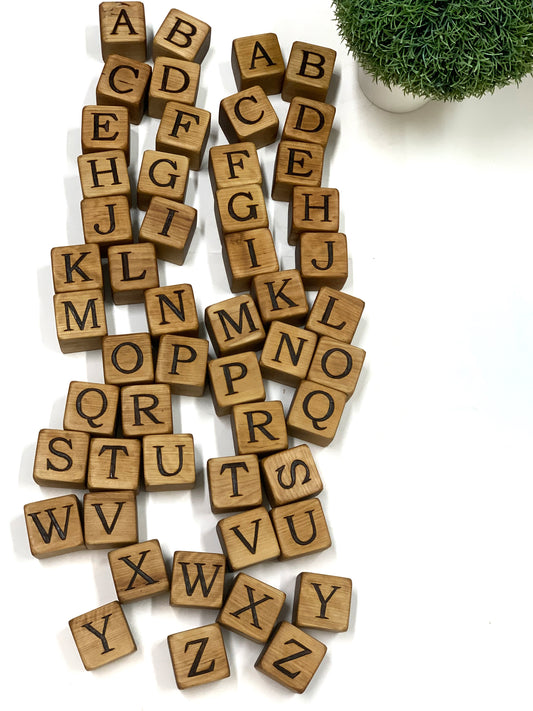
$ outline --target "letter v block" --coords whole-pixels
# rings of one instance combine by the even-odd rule
[[[174,555],[170,594],[170,605],[180,607],[192,607],[218,609],[223,605],[224,583],[226,568],[226,559],[224,555],[219,553],[176,551]]]
[[[108,557],[110,567],[118,598],[121,604],[161,594],[169,590],[169,581],[164,559],[158,540],[154,539],[110,551]]]
[[[352,595],[352,582],[349,578],[308,572],[304,572],[299,574],[296,580],[292,621],[296,626],[327,630],[335,632],[343,632],[348,630]]]
[[[324,550],[331,546],[331,541],[325,517],[319,499],[313,498],[273,508],[270,513],[281,551],[280,560],[288,560]]]
[[[84,538],[80,513],[80,503],[76,495],[66,495],[31,503],[24,505],[24,513],[30,549],[33,556],[42,559],[86,548]]]
[[[177,686],[181,690],[220,680],[230,676],[230,671],[222,634],[220,626],[215,623],[209,625],[184,631],[171,635],[167,639]]]
[[[86,545],[88,549],[106,549],[134,544],[138,542],[138,521],[136,499],[136,494],[132,491],[109,491],[105,492],[90,492],[85,494],[83,504],[83,517]]]
[[[234,571],[239,570],[250,565],[276,558],[280,555],[280,548],[267,510],[262,506],[221,519],[217,524],[217,532],[221,545],[227,556],[230,569]]]

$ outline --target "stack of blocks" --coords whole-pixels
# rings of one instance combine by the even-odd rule
[[[212,608],[217,613],[213,624],[169,635],[168,644],[178,687],[182,689],[227,677],[230,673],[221,628],[265,645],[254,666],[291,690],[303,693],[325,655],[326,646],[301,628],[342,632],[348,628],[352,591],[350,578],[303,571],[296,579],[292,621],[278,621],[286,594],[241,570],[264,560],[288,560],[327,549],[332,543],[319,497],[323,484],[308,443],[289,447],[289,436],[323,447],[332,442],[348,399],[354,392],[366,353],[351,343],[365,303],[341,290],[349,274],[346,236],[339,232],[340,203],[338,190],[321,186],[323,160],[336,109],[325,102],[336,58],[333,49],[295,41],[286,66],[275,33],[235,39],[231,57],[238,93],[221,100],[218,120],[229,144],[210,147],[208,161],[224,262],[232,297],[205,308],[204,325],[210,340],[203,338],[191,284],[160,285],[157,259],[183,264],[196,228],[197,210],[184,203],[189,171],[201,169],[210,129],[211,113],[195,106],[202,62],[210,43],[210,26],[178,10],[171,10],[152,40],[153,67],[147,63],[146,29],[142,2],[100,4],[100,25],[104,65],[96,90],[96,104],[83,107],[79,167],[84,244],[52,248],[51,257],[57,337],[63,353],[101,349],[105,383],[72,382],[67,393],[63,429],[43,429],[38,436],[33,476],[39,486],[87,489],[82,505],[75,493],[26,504],[25,516],[32,555],[43,558],[81,549],[106,549],[118,600],[76,617],[69,624],[84,666],[90,671],[136,650],[122,605],[156,594],[169,594],[170,605]],[[208,381],[217,417],[230,417],[236,455],[212,458],[206,464],[211,511],[222,516],[216,526],[222,552],[175,551],[170,576],[158,540],[138,541],[137,496],[142,482],[147,492],[189,489],[197,483],[193,435],[173,432],[172,396],[203,396]],[[289,202],[288,242],[295,247],[295,269],[280,270],[266,208],[258,150],[277,141],[279,122],[268,96],[279,93],[290,105],[277,149],[271,199]],[[137,239],[132,236],[132,195],[128,173],[130,124],[139,124],[145,114],[159,120],[155,150],[144,151],[137,184],[137,207],[145,212]],[[145,304],[148,333],[107,334],[102,263],[107,262],[112,301],[116,304]],[[266,401],[264,378],[295,389],[287,416],[280,401]],[[225,595],[226,572],[237,572]],[[318,291],[312,305],[308,306],[306,291]]]

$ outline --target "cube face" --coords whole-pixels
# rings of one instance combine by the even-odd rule
[[[100,151],[119,150],[124,152],[127,161],[129,165],[130,141],[130,127],[127,108],[123,106],[107,106],[89,105],[84,107],[82,111],[81,136],[82,154],[91,153]]]
[[[344,393],[322,385],[316,384],[308,380],[303,380],[299,385],[294,395],[287,418],[287,430],[290,435],[319,446],[328,446],[334,438],[346,403],[346,397]]]
[[[353,394],[359,378],[366,354],[364,350],[326,337],[320,339],[309,370],[308,377],[310,381],[342,391],[348,399]]]
[[[219,124],[229,143],[251,142],[258,148],[274,143],[277,137],[279,126],[279,120],[272,105],[265,92],[261,86],[253,86],[247,89],[225,98],[220,102],[219,113]]]
[[[322,188],[297,186],[293,188],[292,200],[290,204],[290,226],[289,243],[293,245],[297,244],[302,232],[337,232],[339,228],[339,217],[340,213],[339,202],[339,191],[334,188]]]
[[[336,52],[329,48],[298,41],[293,43],[286,69],[282,90],[282,100],[291,101],[295,96],[312,99],[318,101],[325,101],[328,93],[336,58]]]
[[[119,602],[123,604],[131,601],[143,599],[167,592],[169,588],[169,581],[164,559],[158,540],[154,539],[113,550],[108,553],[109,563]]]
[[[199,85],[200,73],[200,67],[198,63],[174,58],[156,57],[154,61],[154,65],[148,95],[148,115],[155,118],[162,118],[167,102],[179,102],[189,108],[196,103]]]
[[[233,407],[231,415],[231,423],[236,452],[240,454],[251,454],[264,455],[286,449],[288,445],[287,432],[282,402],[278,401],[264,401],[266,402],[237,405]]]
[[[152,70],[148,64],[116,54],[112,54],[106,60],[96,88],[97,105],[110,106],[123,106],[127,108],[129,121],[134,124],[139,124],[144,114],[145,103]]]
[[[237,404],[262,401],[265,399],[265,391],[257,358],[254,352],[249,351],[242,353],[209,360],[208,367],[212,398],[215,410],[218,416],[230,414],[232,407]]]
[[[112,436],[116,428],[116,420],[120,390],[114,385],[74,381],[69,386],[64,413],[63,424],[64,429],[85,432],[92,435],[105,436]]]
[[[54,429],[43,429],[39,433],[34,461],[33,474],[34,481],[39,485],[46,486],[76,488],[85,488],[89,446],[89,435],[85,433]]]
[[[144,7],[143,2],[102,2],[99,6],[100,32],[102,56],[104,63],[111,54],[117,54],[144,62],[146,58],[146,29]]]
[[[267,510],[262,506],[257,508],[238,513],[219,520],[217,524],[217,531],[221,545],[227,557],[230,569],[236,571],[251,565],[275,558],[280,555],[280,548]]]
[[[102,352],[104,375],[105,382],[120,385],[154,382],[154,369],[150,333],[138,333],[124,335],[108,336],[103,339],[102,346]]]
[[[261,460],[261,469],[263,476],[263,480],[269,501],[274,508],[319,494],[324,487],[310,449],[307,445],[303,444],[272,455]]]
[[[84,154],[78,157],[77,162],[83,198],[114,198],[118,196],[125,196],[131,203],[131,189],[125,152],[120,150],[110,150]]]
[[[180,265],[184,263],[196,228],[197,220],[197,209],[187,205],[157,197],[152,197],[142,222],[139,233],[139,240],[152,243],[155,248],[157,258]]]
[[[89,456],[87,476],[87,485],[90,491],[138,491],[139,484],[141,457],[141,444],[139,440],[133,439],[106,438],[93,437],[89,449]]]
[[[204,22],[180,10],[172,9],[168,14],[160,27],[155,34],[153,41],[152,52],[154,59],[160,56],[174,57],[190,61],[201,62],[209,48],[211,32],[210,26]]]
[[[204,393],[206,380],[209,345],[208,340],[170,334],[160,337],[156,368],[156,382],[169,384],[172,394],[201,397]]]
[[[217,623],[173,634],[168,637],[168,644],[178,689],[182,690],[219,680],[230,676],[230,671],[221,630]]]
[[[255,143],[249,141],[228,145],[211,146],[209,153],[209,172],[214,191],[224,188],[232,188],[245,186],[253,184],[262,184],[262,174]]]
[[[251,292],[257,304],[263,323],[268,324],[274,321],[279,320],[290,323],[301,323],[308,314],[309,308],[301,276],[296,269],[258,275],[252,280]]]
[[[257,85],[261,87],[267,95],[281,93],[281,91],[285,70],[285,66],[278,38],[273,32],[238,38],[233,41],[231,60],[235,80],[239,91],[247,89]]]
[[[31,554],[35,557],[41,559],[84,549],[85,545],[80,513],[80,504],[78,498],[74,495],[67,495],[30,503],[24,506],[24,515]]]
[[[259,350],[265,339],[265,331],[254,300],[248,295],[242,295],[208,306],[205,310],[205,324],[215,351],[218,356],[228,355],[243,352],[249,350]]]
[[[237,232],[267,228],[269,221],[264,196],[260,185],[253,184],[236,188],[222,188],[216,192],[216,216],[220,232],[225,235]]]
[[[154,338],[169,334],[198,337],[199,325],[194,293],[191,284],[180,284],[146,290],[144,297],[146,313],[150,333]]]
[[[272,235],[268,228],[262,228],[224,235],[224,260],[231,291],[235,293],[249,290],[253,279],[257,275],[279,271],[279,263]]]
[[[216,553],[181,551],[176,551],[174,555],[171,583],[170,602],[171,606],[218,609],[222,606],[224,594],[224,583],[226,568],[226,560],[224,555]]]
[[[99,249],[97,245],[73,245],[75,246],[56,247],[52,248],[51,253],[52,274],[55,293],[69,293],[94,289],[103,290],[103,282],[102,269]]]
[[[348,279],[348,255],[346,235],[342,233],[304,232],[300,234],[296,249],[296,265],[301,274],[303,284],[306,290],[319,290],[326,285],[340,291]]]
[[[292,621],[296,626],[327,630],[335,632],[343,632],[348,630],[351,605],[352,591],[352,582],[350,578],[306,572],[298,574],[295,588],[293,614]]]
[[[194,440],[192,434],[167,434],[165,435],[148,435],[143,438],[143,467],[145,490],[150,492],[189,489],[194,487],[196,479]]]
[[[136,651],[136,646],[130,631],[129,626],[120,605],[116,600],[92,611],[88,612],[69,621],[69,626],[85,669],[89,671],[96,669]]]
[[[322,336],[326,336],[347,343],[351,343],[365,306],[364,302],[358,298],[330,287],[324,287],[319,290],[312,307],[305,327]]]
[[[318,338],[314,332],[277,320],[271,322],[260,358],[260,366],[263,377],[295,388],[302,379],[306,377],[315,349]]]
[[[156,254],[154,245],[150,243],[138,243],[124,246],[115,245],[108,248],[109,273],[113,302],[117,305],[123,305],[143,302],[145,291],[159,286],[159,277]]]
[[[297,186],[312,187],[317,187],[321,185],[324,156],[324,150],[321,145],[296,141],[281,140],[278,146],[274,170],[274,177],[272,191],[272,199],[282,201],[291,201],[293,188]]]
[[[178,202],[184,202],[188,179],[189,161],[187,157],[167,152],[150,150],[146,150],[143,155],[137,186],[137,204],[140,210],[146,211],[152,198],[157,196]]]
[[[280,560],[288,560],[324,550],[331,546],[331,541],[327,525],[319,499],[313,498],[273,508],[270,513],[281,551]]]
[[[135,491],[102,491],[85,493],[83,504],[83,517],[86,545],[87,549],[108,549],[138,543],[138,522],[136,496]]]
[[[164,384],[150,384],[146,385],[136,385],[126,386],[121,389],[121,403],[122,429],[125,437],[142,437],[149,435],[171,434],[173,429],[171,394],[169,386]]]
[[[173,101],[166,103],[156,137],[156,148],[160,151],[173,152],[187,156],[190,162],[189,166],[191,170],[200,170],[205,149],[210,130],[211,116],[210,112]]]
[[[99,289],[58,293],[53,296],[56,331],[59,346],[63,354],[100,349],[103,337],[107,334],[107,325],[103,291]]]
[[[244,510],[261,506],[263,499],[258,457],[254,455],[237,456],[222,457],[209,459],[207,463],[207,471],[211,510],[215,513],[225,513]]]
[[[102,256],[106,256],[108,247],[115,244],[127,244],[132,242],[132,228],[129,202],[127,197],[123,195],[114,197],[88,198],[80,202],[85,243],[99,246]]]
[[[325,150],[329,139],[336,111],[335,106],[322,102],[296,96],[291,101],[282,133],[282,140],[301,141],[320,144]]]

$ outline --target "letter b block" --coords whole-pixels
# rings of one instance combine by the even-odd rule
[[[153,41],[152,54],[154,59],[161,56],[177,58],[200,63],[204,57],[210,45],[211,27],[204,22],[179,10],[171,9],[155,35]]]
[[[325,101],[329,89],[337,53],[332,49],[302,42],[296,41],[292,46],[287,66],[282,89],[282,100],[291,101],[295,96],[313,99],[317,101]]]

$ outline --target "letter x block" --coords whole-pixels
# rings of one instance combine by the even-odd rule
[[[335,107],[326,103],[296,96],[292,99],[290,104],[282,134],[282,140],[301,141],[320,144],[325,150],[329,139],[336,111]]]
[[[146,61],[146,29],[144,7],[143,2],[102,2],[99,6],[100,32],[102,55],[104,61],[112,54],[117,54],[135,59],[142,62]]]
[[[90,549],[108,549],[138,543],[138,521],[135,491],[102,491],[85,493],[83,504],[83,519],[86,547]]]
[[[106,336],[102,342],[102,353],[104,377],[105,382],[120,385],[147,383],[154,381],[154,369],[151,338],[149,333],[137,333],[133,334]]]
[[[265,339],[265,330],[255,303],[250,295],[242,295],[205,307],[205,325],[215,352],[219,356],[234,354],[250,350],[259,350]]]
[[[290,201],[292,197],[292,191],[295,186],[312,187],[317,187],[321,185],[324,156],[324,150],[321,145],[308,142],[281,140],[278,145],[274,169],[274,174],[272,190],[272,199],[282,201]]]
[[[348,630],[352,595],[352,582],[349,578],[308,572],[304,572],[299,574],[296,580],[292,621],[296,626],[327,630],[335,632],[343,632]]]
[[[285,65],[277,36],[273,33],[262,34],[238,38],[233,41],[231,58],[232,68],[238,90],[245,90],[257,85],[261,86],[266,94],[280,94],[285,70]]]
[[[139,125],[144,114],[147,94],[152,71],[150,65],[121,55],[111,54],[106,60],[96,87],[96,99],[98,105],[109,106],[126,106],[130,123]]]
[[[301,276],[297,270],[292,269],[254,276],[251,286],[251,294],[254,298],[258,306],[262,321],[265,325],[277,320],[292,323],[301,323],[308,314],[309,308]]]
[[[148,95],[148,115],[160,119],[168,102],[173,101],[179,102],[189,107],[194,106],[197,98],[201,68],[198,63],[175,58],[155,57],[154,64]]]
[[[79,499],[74,495],[67,495],[30,503],[24,506],[24,515],[31,554],[35,557],[41,559],[84,549],[85,545],[81,517],[81,509]]]
[[[139,234],[139,242],[151,242],[155,246],[157,258],[163,260],[180,265],[184,264],[197,224],[197,211],[194,207],[159,197],[152,197],[140,227]]]
[[[119,602],[125,603],[161,594],[169,590],[169,581],[164,559],[158,540],[153,539],[148,541],[112,550],[108,554],[109,563]]]
[[[360,299],[344,292],[327,287],[323,287],[319,291],[313,304],[305,327],[321,336],[326,336],[347,343],[351,343],[365,306],[364,302]]]
[[[143,466],[145,491],[164,491],[190,489],[194,487],[196,480],[195,455],[193,434],[178,434],[154,435],[145,436],[142,443],[143,453]]]
[[[235,405],[232,410],[231,420],[235,449],[238,454],[255,454],[261,456],[285,449],[288,445],[287,432],[282,402],[278,401],[264,401],[266,402]]]
[[[317,341],[317,335],[313,332],[285,322],[277,320],[271,322],[260,358],[260,367],[264,378],[293,387],[297,387],[300,381],[305,378],[312,360]]]
[[[315,462],[310,449],[305,443],[266,457],[261,460],[261,469],[263,477],[263,481],[268,498],[274,508],[319,494],[324,488]]]
[[[328,446],[334,438],[346,403],[346,395],[338,390],[306,380],[302,380],[293,397],[287,418],[287,430],[290,435],[319,446]]]
[[[152,54],[154,59],[160,56],[179,58],[200,63],[209,49],[211,32],[210,26],[204,22],[180,10],[171,9],[155,34],[153,41]]]
[[[127,244],[132,242],[132,228],[129,202],[127,197],[123,195],[109,198],[104,197],[83,199],[80,204],[85,243],[99,245],[102,256],[106,256],[108,247],[114,244]]]
[[[153,244],[145,242],[128,245],[115,245],[108,248],[109,273],[113,302],[117,305],[143,303],[145,291],[159,286],[159,275],[155,248]]]
[[[165,383],[169,385],[173,394],[200,397],[204,394],[206,379],[209,345],[208,340],[171,334],[167,334],[160,337],[157,359],[155,379],[157,383]]]
[[[52,274],[55,293],[70,293],[82,290],[103,289],[103,281],[100,251],[97,245],[89,245],[85,244],[52,248],[51,255]]]
[[[34,481],[41,486],[47,486],[73,488],[85,488],[89,446],[89,437],[88,433],[53,429],[42,429],[39,433],[34,461],[33,474]]]
[[[272,235],[268,228],[263,228],[223,235],[224,246],[223,257],[230,288],[233,293],[249,290],[253,278],[258,275],[279,271],[279,263]]]
[[[312,498],[273,508],[270,513],[281,551],[280,560],[288,560],[324,550],[331,546],[331,541],[327,525],[319,499]]]
[[[219,520],[216,528],[222,548],[226,555],[230,569],[236,571],[253,564],[276,558],[280,555],[280,548],[267,510],[263,507],[256,508],[238,513]]]
[[[200,170],[205,149],[209,135],[211,120],[211,115],[209,111],[190,106],[176,101],[169,101],[165,106],[156,137],[156,149],[163,152],[176,153],[187,156],[190,162],[189,166],[191,170]]]
[[[292,46],[286,69],[282,90],[282,100],[291,101],[295,96],[312,99],[319,101],[325,101],[328,93],[337,53],[332,49],[303,42],[295,41]]]
[[[347,398],[351,397],[356,387],[366,354],[364,350],[348,344],[323,336],[319,341],[307,376],[308,380],[339,390],[345,394]]]
[[[144,294],[145,309],[150,333],[154,339],[167,334],[174,334],[182,336],[198,337],[199,323],[194,293],[191,284],[180,284],[148,289]]]
[[[346,234],[340,233],[317,232],[302,232],[296,247],[296,267],[300,272],[305,289],[311,291],[319,291],[324,285],[338,290],[342,289],[348,278],[348,255]]]
[[[238,188],[231,187],[219,189],[216,193],[215,203],[217,223],[221,234],[226,235],[231,233],[255,230],[268,227],[269,220],[261,184],[253,184]]]
[[[55,293],[53,299],[57,338],[60,349],[63,353],[70,353],[101,349],[102,339],[107,333],[107,325],[104,299],[104,295],[101,289],[92,289],[70,292]]]
[[[122,430],[125,437],[142,437],[149,435],[171,434],[173,430],[172,408],[170,387],[165,384],[149,384],[147,385],[132,385],[121,388],[121,418]]]
[[[230,676],[230,671],[222,634],[220,627],[217,623],[177,633],[168,637],[168,644],[177,686],[181,690],[220,680]]]
[[[224,584],[226,568],[226,560],[224,555],[219,553],[178,551],[174,552],[170,597],[171,606],[218,609],[222,606],[224,593]]]
[[[76,381],[72,381],[69,386],[64,412],[63,429],[86,432],[92,435],[105,436],[112,436],[115,431],[120,389],[113,385]]]
[[[207,472],[211,510],[215,513],[225,513],[255,508],[262,505],[263,497],[258,457],[253,455],[235,456],[212,458],[207,461]]]
[[[146,211],[152,198],[156,196],[179,202],[184,202],[188,180],[189,168],[189,157],[161,151],[146,150],[143,155],[137,186],[137,205],[140,210]]]
[[[137,439],[122,439],[106,437],[93,437],[90,444],[87,477],[87,488],[92,491],[110,490],[115,491],[131,490],[137,492],[139,487],[141,456],[141,442]]]
[[[336,188],[314,187],[305,187],[297,186],[293,188],[292,200],[289,205],[289,244],[296,245],[299,241],[302,232],[337,232],[339,228],[339,192]]]
[[[221,417],[230,413],[233,406],[238,404],[262,401],[265,399],[265,391],[256,354],[252,350],[244,353],[227,356],[210,360],[208,364],[208,370],[213,402],[216,414]]]
[[[225,98],[220,102],[219,113],[219,124],[229,143],[251,142],[258,148],[275,143],[279,127],[279,120],[273,107],[262,87],[256,85]]]

